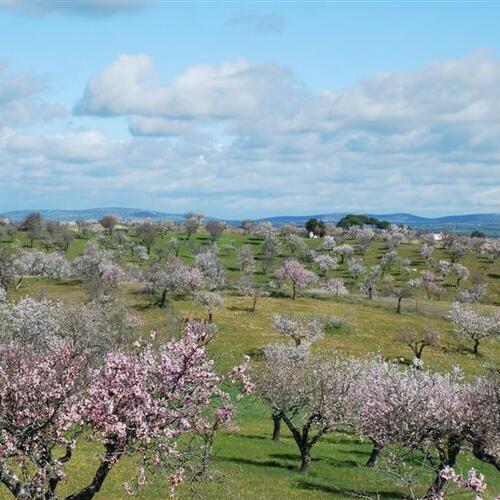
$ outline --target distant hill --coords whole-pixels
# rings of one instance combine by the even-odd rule
[[[475,230],[479,230],[490,236],[500,236],[500,214],[471,214],[447,216],[432,218],[428,218],[406,213],[399,213],[381,214],[367,213],[365,215],[379,219],[386,220],[392,223],[401,225],[404,224],[418,230],[445,231],[467,234]],[[295,216],[279,216],[264,218],[259,220],[267,221],[275,225],[291,224],[304,225],[307,220],[313,217],[320,219],[328,223],[335,224],[348,213],[346,212],[337,213]]]
[[[183,214],[165,213],[151,210],[131,208],[115,207],[98,208],[79,210],[65,210],[61,209],[43,210],[19,210],[6,212],[2,215],[12,220],[18,221],[22,220],[31,212],[36,211],[41,213],[43,217],[49,220],[65,221],[88,220],[98,220],[108,214],[113,214],[122,219],[127,220],[141,219],[150,218],[154,220],[161,220],[166,219],[174,221],[179,221],[183,219]]]
[[[369,213],[365,215],[388,221],[395,224],[406,224],[418,230],[445,231],[468,234],[474,230],[479,230],[490,236],[500,236],[500,214],[475,214],[455,215],[432,218],[423,217],[405,213],[376,214]],[[175,222],[183,220],[183,214],[175,213],[167,213],[153,210],[117,207],[106,207],[83,210],[38,210],[46,219],[63,221],[86,220],[97,220],[107,214],[111,213],[123,219],[128,220],[148,218],[155,220],[161,220],[166,219]],[[291,216],[287,215],[261,218],[255,222],[267,221],[277,226],[288,224],[304,225],[307,220],[314,217],[323,220],[327,223],[336,224],[348,212]],[[25,216],[34,210],[19,210],[6,212],[2,215],[16,221],[22,220]],[[227,220],[231,225],[238,225],[241,221],[239,220]]]

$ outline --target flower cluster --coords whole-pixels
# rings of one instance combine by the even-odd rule
[[[446,466],[441,472],[440,474],[443,479],[451,481],[462,488],[470,489],[477,493],[476,500],[481,500],[482,498],[479,494],[485,492],[488,487],[483,474],[479,473],[472,467],[469,471],[467,477],[464,477],[456,473],[452,467]]]

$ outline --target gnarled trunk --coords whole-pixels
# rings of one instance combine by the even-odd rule
[[[438,467],[436,478],[424,497],[425,500],[433,500],[439,497],[445,485],[447,480],[441,476],[441,471],[446,467],[454,467],[456,460],[461,448],[461,441],[455,437],[449,437],[446,450],[439,448],[438,453],[440,457],[440,463]]]
[[[104,481],[112,468],[124,452],[118,449],[113,444],[108,444],[106,447],[106,454],[102,459],[92,481],[89,485],[78,492],[71,495],[67,496],[65,500],[91,500],[100,490]]]
[[[376,442],[376,441],[372,440],[373,446],[371,454],[366,464],[366,467],[374,467],[376,464],[380,454],[383,448],[383,445]]]
[[[310,447],[306,445],[302,447],[301,446],[300,452],[301,450],[301,463],[300,470],[299,468],[300,473],[307,473],[309,469],[311,461],[310,451]]]
[[[474,343],[473,352],[476,356],[477,355],[479,354],[479,348],[480,340],[478,339],[474,339]]]

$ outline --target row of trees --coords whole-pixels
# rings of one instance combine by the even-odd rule
[[[406,449],[411,456],[407,458],[406,465],[410,466],[417,456],[435,473],[434,481],[429,487],[425,498],[434,499],[441,498],[446,481],[457,477],[452,470],[460,453],[469,450],[480,460],[490,463],[500,470],[499,444],[500,398],[498,374],[493,373],[467,383],[458,371],[442,374],[414,368],[403,370],[396,365],[378,358],[363,361],[334,352],[314,354],[309,351],[308,344],[318,338],[317,325],[283,325],[283,319],[278,319],[278,329],[284,328],[295,341],[295,345],[271,344],[264,349],[264,361],[252,371],[256,392],[271,409],[274,425],[273,440],[279,440],[279,422],[283,421],[290,431],[297,445],[300,456],[300,472],[307,472],[310,467],[313,447],[325,434],[335,432],[356,432],[373,442],[372,453],[366,465],[373,468],[383,450],[397,447]],[[461,482],[480,494],[485,486],[483,478],[473,474],[477,481]],[[295,335],[299,329],[301,333],[299,343]],[[303,334],[306,329],[312,333],[310,337]]]

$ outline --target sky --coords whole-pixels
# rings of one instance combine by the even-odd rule
[[[216,217],[235,218],[339,212],[408,212],[427,216],[500,211],[500,2],[270,2],[38,1],[0,0],[0,210],[61,208],[132,207],[179,213],[194,210]]]

